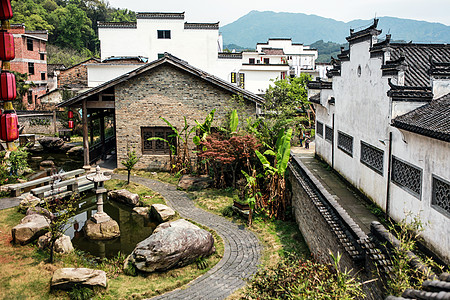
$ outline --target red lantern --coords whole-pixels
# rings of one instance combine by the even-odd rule
[[[13,113],[6,113],[1,115],[0,120],[0,139],[5,141],[6,142],[11,142],[15,140],[19,137],[18,124],[18,119],[17,114]]]
[[[71,119],[72,119],[74,115],[73,116],[73,111],[69,110],[68,113],[68,118]]]
[[[0,60],[5,61],[9,61],[15,59],[15,55],[14,38],[12,34],[2,30],[1,32],[0,30]]]
[[[5,71],[3,71],[0,76],[0,99],[4,101],[11,101],[15,99],[16,97],[16,82],[15,75],[9,72]]]
[[[68,127],[69,129],[73,129],[74,127],[74,121],[68,121]]]
[[[0,20],[7,20],[12,18],[13,17],[13,13],[10,0],[0,0]]]

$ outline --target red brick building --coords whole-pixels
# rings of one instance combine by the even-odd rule
[[[15,59],[11,63],[11,70],[28,74],[28,82],[33,82],[35,86],[30,89],[27,94],[22,100],[25,107],[30,110],[37,109],[40,104],[38,97],[46,93],[47,89],[47,58],[46,45],[48,38],[48,31],[27,31],[24,24],[11,25],[11,29],[7,30],[14,35],[15,49]]]

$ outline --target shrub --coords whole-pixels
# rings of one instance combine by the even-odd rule
[[[341,256],[335,257],[335,265],[318,263],[311,259],[307,260],[299,257],[293,254],[288,254],[274,267],[267,267],[258,271],[251,280],[245,292],[244,299],[339,299],[353,299],[363,295],[360,283],[356,281],[347,273],[338,271],[338,264]]]

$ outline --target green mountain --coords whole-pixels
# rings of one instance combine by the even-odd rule
[[[270,38],[292,38],[293,42],[302,43],[308,45],[318,40],[329,41],[341,44],[346,42],[345,38],[349,35],[349,28],[357,29],[372,24],[372,20],[355,20],[348,22],[337,21],[333,19],[299,13],[277,13],[269,11],[252,11],[234,22],[221,27],[221,31],[225,45],[230,44],[240,45],[241,47],[254,48],[258,42],[265,42]],[[439,23],[435,23],[390,17],[379,17],[378,28],[382,29],[381,39],[387,33],[392,34],[392,39],[419,42],[447,43],[450,42],[450,27]]]

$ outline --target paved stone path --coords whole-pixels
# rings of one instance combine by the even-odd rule
[[[246,284],[243,278],[248,278],[257,271],[257,267],[260,262],[261,248],[258,238],[251,232],[247,230],[242,226],[237,225],[229,221],[224,218],[205,211],[199,208],[195,207],[194,202],[189,198],[185,192],[177,190],[175,186],[146,178],[132,176],[131,181],[141,184],[161,194],[166,200],[168,204],[179,213],[181,217],[193,220],[214,230],[223,238],[225,248],[223,257],[220,262],[205,274],[184,287],[153,298],[151,300],[170,299],[208,299],[224,299],[238,289],[242,287]],[[113,178],[126,180],[126,175],[113,174]]]
[[[20,204],[21,199],[20,199],[16,197],[10,197],[6,198],[1,198],[0,201],[0,210],[1,210],[17,206]]]

